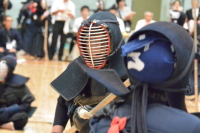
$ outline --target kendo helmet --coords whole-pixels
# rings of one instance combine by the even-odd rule
[[[168,105],[172,107],[180,109],[185,110],[185,100],[184,102],[185,92],[189,83],[189,77],[193,69],[194,52],[194,48],[193,41],[189,34],[180,26],[176,24],[168,22],[156,22],[146,26],[141,29],[133,34],[129,39],[126,45],[122,46],[122,51],[124,58],[124,62],[126,66],[127,70],[127,74],[130,80],[131,84],[130,88],[131,88],[133,92],[132,94],[131,125],[135,125],[131,127],[131,132],[147,132],[146,117],[146,112],[148,103],[152,93],[150,92],[157,90],[158,94],[160,97],[165,95],[166,98],[158,100],[160,102]],[[156,97],[154,100],[159,97]]]
[[[189,35],[182,27],[176,24],[168,22],[158,22],[151,24],[144,27],[132,35],[129,39],[126,45],[122,46],[122,52],[125,57],[125,65],[127,66],[127,70],[128,76],[133,86],[139,83],[143,83],[148,84],[148,86],[154,89],[162,90],[166,92],[168,100],[170,106],[181,109],[184,109],[184,99],[185,91],[189,89],[188,84],[189,86],[189,77],[193,69],[193,62],[195,53],[194,52],[194,47],[192,38]],[[139,66],[133,64],[138,64],[134,61],[139,61]]]
[[[12,76],[13,75],[13,71],[14,71],[17,64],[16,57],[15,57],[11,55],[7,55],[3,57],[0,59],[0,73],[4,75],[2,75],[0,76],[1,78],[5,77],[3,78],[8,78]]]
[[[67,100],[70,100],[74,98],[79,94],[80,94],[85,87],[91,77],[95,80],[98,76],[98,80],[103,79],[107,81],[110,77],[115,77],[111,74],[109,78],[105,78],[105,76],[108,76],[107,70],[109,69],[114,70],[118,78],[127,79],[126,73],[126,69],[124,63],[123,57],[121,55],[121,46],[124,42],[119,26],[118,22],[116,18],[112,13],[104,11],[105,12],[98,12],[94,14],[82,23],[77,34],[77,44],[79,49],[80,55],[77,59],[73,60],[64,72],[57,78],[51,83],[52,87],[63,97]]]
[[[6,65],[8,69],[8,71],[6,70],[8,72],[6,77],[5,78],[5,84],[9,85],[7,86],[18,87],[24,85],[29,79],[29,78],[16,74],[13,73],[16,67],[17,63],[16,57],[12,55],[7,55],[1,58],[0,59],[0,70],[1,68],[1,67]]]
[[[14,71],[17,64],[16,57],[15,57],[11,55],[7,55],[3,57],[0,59],[0,61],[5,61],[8,66],[10,71],[13,72]]]
[[[106,12],[98,12],[93,15],[85,21],[82,24],[79,29],[77,36],[77,42],[80,53],[81,56],[85,63],[88,67],[96,69],[100,69],[104,67],[108,62],[112,62],[113,66],[115,64],[113,60],[118,61],[113,58],[117,58],[121,56],[117,53],[120,47],[124,42],[119,28],[119,24],[116,18],[112,13]]]

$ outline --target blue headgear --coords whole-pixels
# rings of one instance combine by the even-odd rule
[[[25,84],[29,79],[29,78],[16,74],[13,73],[14,69],[15,69],[17,64],[16,57],[12,55],[7,55],[3,57],[0,59],[0,61],[5,61],[7,66],[9,67],[9,71],[7,76],[6,79],[6,83],[8,86],[17,87]]]
[[[7,55],[3,57],[0,59],[0,61],[5,60],[7,65],[8,65],[9,68],[11,72],[13,72],[17,64],[16,57],[15,57],[12,55]]]
[[[167,80],[172,74],[174,70],[175,59],[173,46],[171,44],[166,38],[161,35],[151,31],[150,33],[150,31],[140,35],[139,36],[122,47],[123,56],[127,56],[126,60],[125,58],[125,63],[130,74],[135,78],[141,82],[151,84],[158,84],[163,82]]]
[[[122,46],[122,52],[125,57],[125,64],[130,67],[127,67],[127,73],[133,88],[140,84],[146,85],[151,88],[161,90],[166,92],[167,97],[169,105],[176,108],[185,110],[184,99],[185,91],[189,89],[188,87],[189,83],[189,78],[193,68],[194,50],[193,40],[184,29],[180,26],[176,24],[168,22],[156,22],[146,26],[142,28],[130,36],[128,43]],[[138,64],[133,61],[133,56],[137,57],[138,55],[138,60],[141,61],[139,64],[143,64],[139,68],[135,65],[130,64]],[[135,54],[130,52],[138,52],[140,55]],[[134,69],[131,68],[132,65]]]
[[[127,68],[127,73],[131,83],[130,89],[133,90],[132,96],[131,121],[131,132],[147,132],[146,117],[146,113],[148,101],[150,94],[148,94],[148,88],[161,90],[165,92],[167,103],[169,106],[180,109],[185,110],[184,98],[188,83],[189,79],[193,66],[194,52],[194,48],[192,39],[184,29],[178,25],[168,22],[157,22],[146,26],[142,28],[136,32],[129,38],[128,43],[122,46],[122,50],[123,56],[125,56],[124,61]]]

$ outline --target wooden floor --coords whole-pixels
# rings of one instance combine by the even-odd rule
[[[1,130],[0,128],[0,133],[50,133],[54,116],[55,109],[57,101],[58,94],[50,87],[50,82],[52,81],[60,74],[65,70],[69,63],[70,62],[64,62],[53,60],[55,61],[38,61],[28,60],[28,58],[25,62],[18,64],[15,73],[30,77],[30,79],[27,85],[28,85],[31,91],[34,95],[36,99],[32,104],[33,107],[37,107],[37,109],[33,115],[29,120],[28,124],[25,127],[23,131],[17,131]],[[190,112],[194,112],[194,103],[191,101],[187,101],[187,104]]]

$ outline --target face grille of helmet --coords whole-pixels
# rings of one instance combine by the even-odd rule
[[[106,56],[108,56],[110,52],[110,36],[107,29],[103,26],[102,25],[94,26],[92,22],[89,27],[85,25],[79,30],[77,38],[77,42],[80,53],[81,56],[83,57],[85,64],[91,68],[99,69],[103,67],[106,63],[107,59],[106,60]]]

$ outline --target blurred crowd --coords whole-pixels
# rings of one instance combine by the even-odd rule
[[[18,29],[12,28],[12,24],[13,18],[5,13],[8,10],[12,10],[12,3],[8,0],[2,0],[0,7],[2,9],[0,18],[1,22],[0,39],[0,57],[10,54],[16,57],[16,52],[20,50],[24,50],[27,57],[36,60],[43,60],[45,55],[47,55],[49,60],[53,60],[55,53],[58,53],[57,58],[59,61],[63,61],[63,53],[66,42],[67,37],[71,37],[73,38],[70,43],[70,46],[68,55],[70,55],[76,43],[77,32],[82,22],[88,18],[91,13],[90,9],[87,5],[83,5],[80,10],[82,16],[76,18],[75,13],[75,4],[70,0],[48,0],[50,1],[42,0],[29,0],[22,2],[23,6],[20,10],[17,20],[18,25]],[[116,2],[110,9],[105,9],[105,3],[101,0],[96,1],[97,9],[92,11],[93,13],[103,11],[109,11],[115,15],[116,15],[120,25],[121,32],[123,33],[131,31],[131,23],[132,17],[136,14],[128,7],[127,7],[124,0],[116,0]],[[74,19],[72,29],[72,33],[69,26],[72,19]],[[46,30],[45,29],[45,22],[48,22],[48,26]],[[44,47],[45,38],[49,38],[47,42]],[[47,48],[47,51],[43,50]],[[76,58],[78,55],[76,53]],[[45,34],[45,30],[47,33]]]
[[[6,10],[12,10],[12,3],[8,0],[0,0],[0,20],[1,24],[0,35],[0,57],[10,54],[16,57],[16,52],[22,49],[25,51],[25,56],[34,60],[43,60],[44,56],[48,56],[48,60],[55,60],[56,57],[60,61],[65,60],[69,61],[72,60],[78,56],[77,48],[76,44],[77,32],[82,22],[90,16],[92,12],[108,11],[112,13],[116,16],[119,23],[120,29],[123,35],[132,31],[136,31],[148,24],[156,22],[153,19],[154,13],[150,11],[144,12],[144,16],[137,23],[134,29],[135,30],[131,30],[132,25],[132,21],[136,12],[132,11],[126,4],[125,0],[117,0],[110,8],[106,9],[105,6],[105,2],[101,0],[96,1],[97,8],[95,10],[91,10],[88,5],[83,5],[80,10],[81,16],[79,17],[75,16],[75,11],[76,6],[73,2],[73,0],[27,0],[24,2],[22,2],[22,7],[19,12],[19,15],[17,19],[18,26],[18,30],[12,28],[12,24],[13,18],[7,15]],[[171,22],[176,23],[184,27],[188,31],[191,36],[193,35],[194,19],[194,12],[192,12],[193,8],[184,13],[182,8],[181,1],[177,0],[173,2],[173,3],[171,8],[169,12]],[[64,49],[67,37],[71,37],[69,48],[68,56],[63,57],[64,53]],[[192,0],[192,8],[199,7],[198,6],[198,1]],[[199,8],[196,8],[196,15],[199,24]],[[58,53],[55,58],[53,56]],[[72,27],[70,24],[73,22]],[[46,27],[44,26],[46,21]]]

